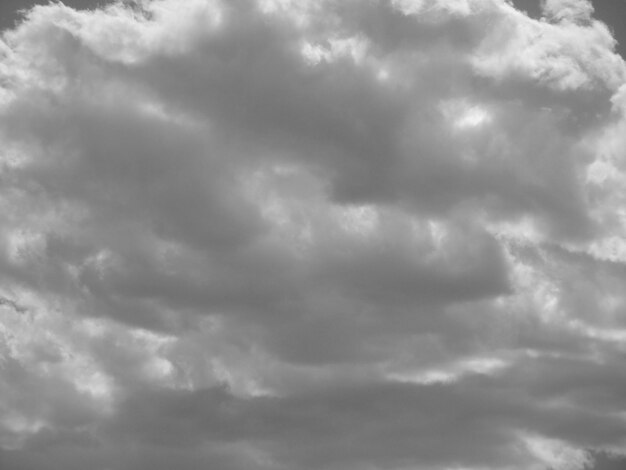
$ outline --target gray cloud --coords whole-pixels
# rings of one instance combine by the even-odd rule
[[[211,467],[229,469],[471,469],[578,470],[609,465],[602,455],[625,455],[626,423],[623,416],[624,264],[624,107],[626,68],[608,27],[594,18],[592,4],[584,0],[547,1],[540,22],[501,0],[340,2],[149,0],[80,11],[58,4],[36,7],[0,41],[0,237],[0,461],[6,469],[81,468],[122,469]]]

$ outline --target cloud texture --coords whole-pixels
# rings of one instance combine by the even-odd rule
[[[608,28],[593,18],[593,6],[585,0],[546,0],[542,20],[533,20],[503,0],[308,0],[145,0],[81,12],[59,4],[36,7],[0,41],[0,359],[0,461],[2,469],[105,469],[429,470],[462,469],[583,470],[599,452],[626,453],[626,290],[626,68]]]

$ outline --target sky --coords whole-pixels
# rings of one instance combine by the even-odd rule
[[[492,0],[145,0],[121,3],[93,1],[40,4],[4,0],[0,9],[0,322],[0,470],[196,470],[618,470],[626,467],[626,122],[625,6],[618,1],[548,0],[544,2]]]

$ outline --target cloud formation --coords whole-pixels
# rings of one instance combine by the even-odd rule
[[[626,455],[624,340],[626,336],[626,200],[626,66],[606,25],[594,19],[592,4],[585,0],[547,0],[540,20],[531,19],[504,0],[418,1],[144,0],[79,12],[60,3],[34,7],[16,28],[4,32],[0,46],[0,182],[0,464],[6,469],[195,469],[464,469],[583,470],[604,454]]]

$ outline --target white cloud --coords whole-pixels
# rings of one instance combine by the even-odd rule
[[[16,29],[4,33],[0,47],[0,240],[0,458],[12,469],[146,468],[385,469],[581,469],[602,449],[625,450],[623,336],[626,327],[624,182],[625,66],[607,26],[595,20],[589,1],[545,1],[543,20],[533,20],[501,0],[419,2],[146,0],[79,12],[59,4],[36,7]]]

